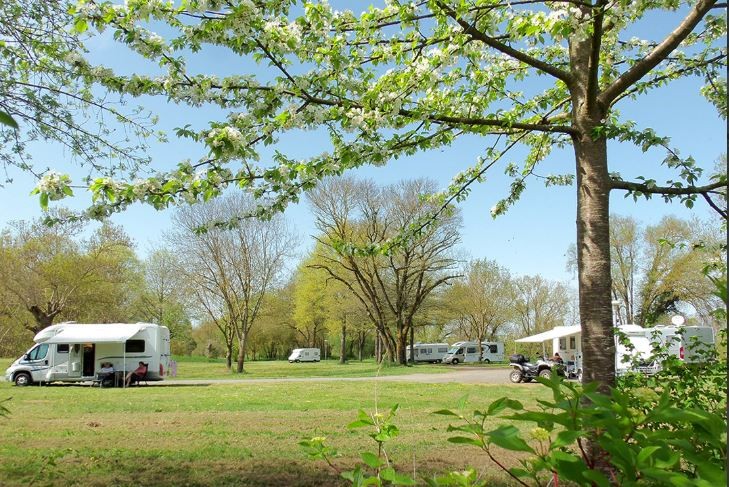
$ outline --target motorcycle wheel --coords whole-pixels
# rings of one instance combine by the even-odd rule
[[[518,383],[522,381],[523,377],[523,373],[521,370],[514,368],[509,375],[510,380],[514,383]]]

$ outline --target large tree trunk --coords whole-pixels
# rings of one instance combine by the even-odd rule
[[[615,350],[612,318],[609,231],[609,178],[607,168],[607,148],[605,138],[594,140],[591,131],[583,131],[583,135],[575,142],[577,169],[578,212],[577,217],[577,247],[580,319],[582,328],[583,382],[597,382],[601,391],[606,392],[615,382]]]

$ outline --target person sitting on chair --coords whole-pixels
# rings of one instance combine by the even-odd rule
[[[551,359],[554,362],[559,363],[563,363],[563,359],[562,358],[558,352],[557,351]]]
[[[114,373],[114,368],[112,363],[108,362],[103,362],[99,371],[97,374],[97,379],[101,386],[105,386],[112,385],[112,380]]]
[[[140,361],[138,367],[133,371],[129,372],[126,376],[125,381],[125,385],[129,386],[132,381],[138,382],[139,380],[143,379],[147,372],[147,366],[144,362]]]

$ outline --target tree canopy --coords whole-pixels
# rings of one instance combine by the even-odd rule
[[[525,144],[529,152],[520,164],[506,164],[505,171],[514,179],[506,197],[491,209],[493,215],[503,214],[518,199],[540,164],[554,148],[573,147],[575,168],[542,177],[548,185],[575,183],[577,196],[576,241],[586,379],[607,386],[614,381],[609,236],[609,193],[625,192],[636,197],[656,194],[692,205],[700,197],[726,219],[726,210],[717,199],[726,188],[726,173],[707,178],[702,173],[708,162],[681,155],[667,136],[623,118],[617,108],[622,100],[638,98],[679,78],[691,77],[724,118],[726,114],[725,68],[726,64],[724,5],[712,0],[691,2],[657,1],[530,2],[502,3],[493,0],[404,2],[390,0],[357,14],[325,2],[184,0],[178,4],[157,0],[139,1],[118,5],[88,1],[77,9],[76,30],[112,28],[116,38],[158,65],[165,74],[122,76],[81,63],[79,69],[108,89],[132,95],[159,95],[194,106],[213,103],[229,113],[224,119],[211,121],[207,127],[182,126],[176,134],[201,143],[205,149],[197,161],[181,161],[176,170],[138,181],[98,178],[90,186],[96,201],[86,214],[97,218],[141,200],[158,208],[216,197],[225,187],[236,186],[257,196],[259,204],[253,213],[261,217],[282,209],[323,178],[365,164],[383,164],[391,159],[452,144],[465,135],[484,137],[483,153],[470,168],[456,175],[445,191],[431,197],[440,207],[406,230],[414,234],[464,196],[514,147]],[[608,141],[632,142],[642,149],[665,148],[665,158],[653,162],[673,170],[676,176],[661,184],[650,173],[630,181],[608,165]],[[305,157],[264,149],[289,133],[318,128],[325,130],[331,143],[317,155]],[[188,59],[212,46],[242,57],[243,72],[232,76],[193,72]],[[40,180],[38,191],[45,200],[62,196],[71,182],[52,174]],[[645,28],[659,20],[670,25],[666,32]],[[164,38],[150,29],[164,24]]]

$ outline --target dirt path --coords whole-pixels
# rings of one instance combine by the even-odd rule
[[[510,368],[486,368],[459,366],[446,373],[430,374],[422,373],[416,374],[369,377],[348,378],[344,377],[323,377],[289,378],[236,379],[190,379],[170,380],[159,382],[149,382],[149,385],[162,386],[189,385],[234,384],[243,383],[303,382],[357,381],[369,381],[374,380],[388,382],[441,383],[488,384],[505,384],[510,382],[508,376]]]

